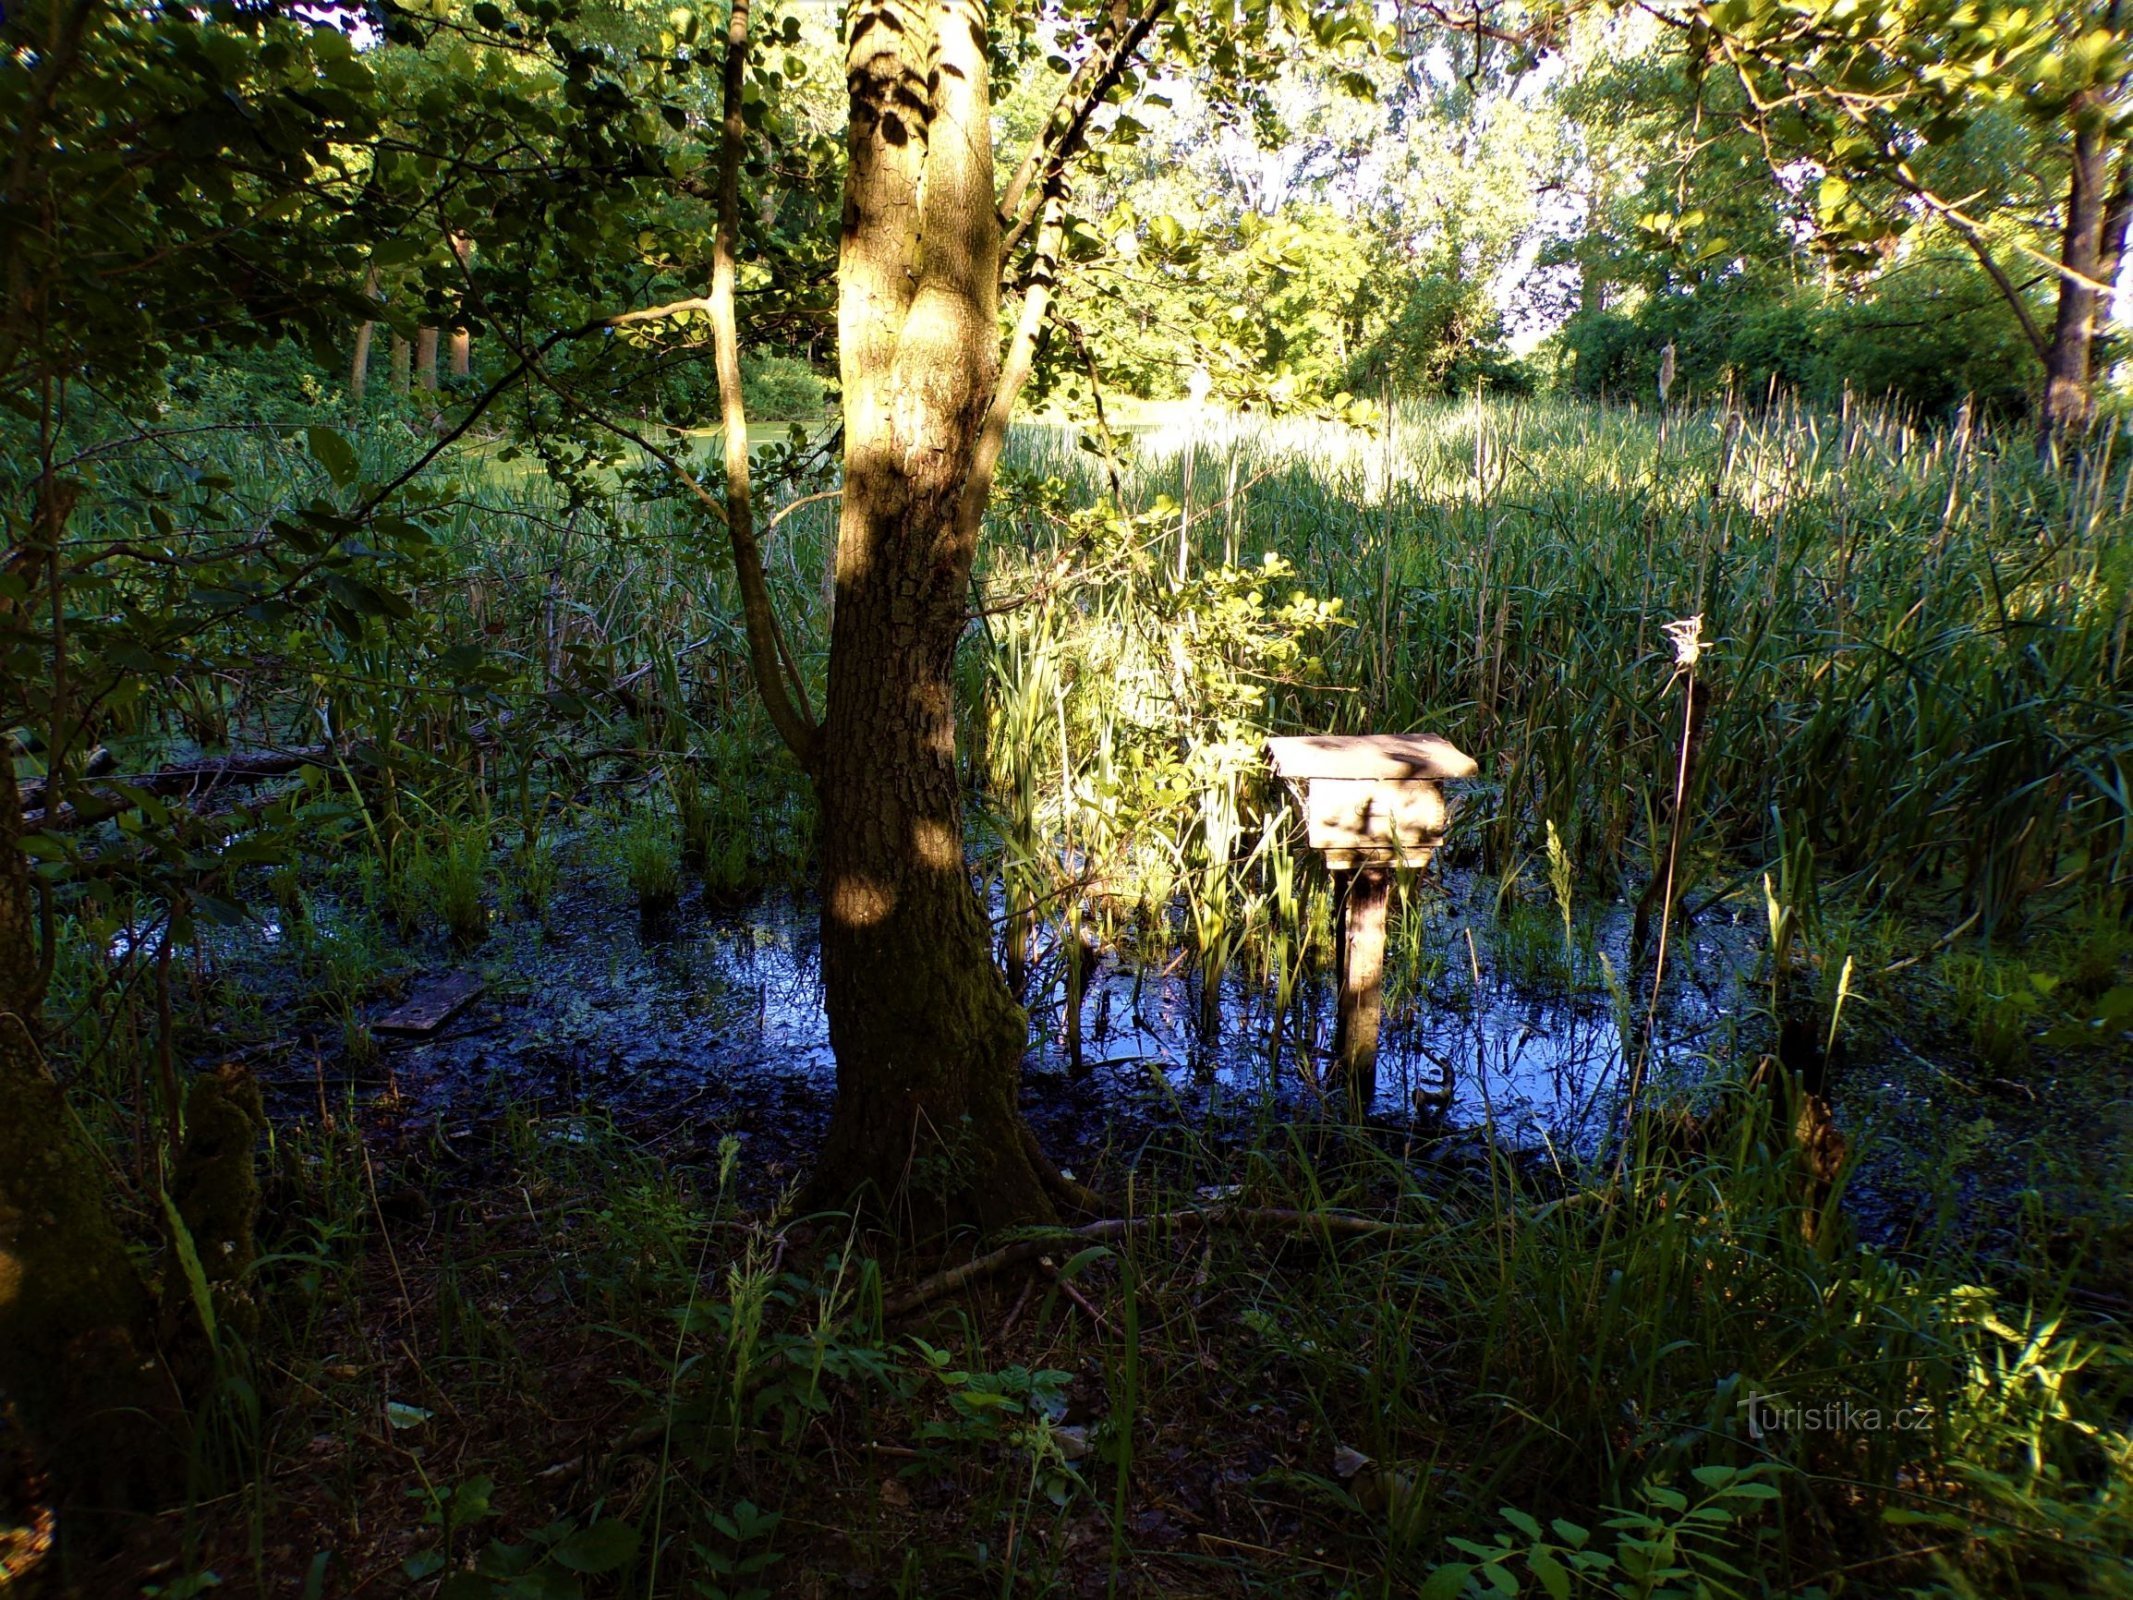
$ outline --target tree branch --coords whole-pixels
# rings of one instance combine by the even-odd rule
[[[725,522],[738,578],[753,675],[773,726],[804,769],[813,769],[817,731],[801,678],[782,647],[754,528],[747,424],[740,370],[735,302],[739,224],[739,165],[747,131],[743,111],[743,77],[749,46],[750,0],[732,0],[723,75],[723,124],[719,176],[719,214],[714,251],[712,287],[707,306],[712,324],[724,436],[723,455],[726,484]]]
[[[1005,443],[1016,401],[1030,374],[1056,280],[1058,255],[1063,234],[1063,185],[1055,180],[1046,195],[1029,278],[1018,323],[1000,371],[961,492],[957,514],[959,535],[974,542],[984,515],[997,464]]]
[[[1054,186],[1084,141],[1091,118],[1132,65],[1152,29],[1168,9],[1172,0],[1150,0],[1147,11],[1129,23],[1124,20],[1124,4],[1118,5],[1098,43],[1071,78],[1010,183],[999,207],[1002,228],[1001,259],[1003,267],[1052,197]],[[1076,101],[1076,91],[1092,64],[1102,62]],[[1114,41],[1107,56],[1106,41]]]

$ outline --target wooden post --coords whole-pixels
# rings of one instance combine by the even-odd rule
[[[1420,869],[1443,838],[1449,818],[1440,783],[1474,777],[1479,768],[1472,758],[1442,740],[1426,735],[1317,735],[1270,739],[1266,754],[1277,775],[1300,789],[1308,846],[1321,853],[1335,884],[1334,928],[1338,982],[1335,1065],[1358,1119],[1369,1111],[1376,1095],[1375,1063],[1383,1012],[1382,986],[1391,882],[1396,863]]]
[[[1382,982],[1392,868],[1385,864],[1369,864],[1348,873],[1342,907],[1338,1005],[1335,1045],[1340,1074],[1357,1118],[1364,1116],[1375,1099],[1376,1059],[1382,1016]]]

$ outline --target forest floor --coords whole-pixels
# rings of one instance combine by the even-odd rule
[[[1551,958],[1464,873],[1413,890],[1376,1108],[1363,1130],[1328,1115],[1305,1068],[1330,1031],[1321,980],[1282,1018],[1242,973],[1207,1007],[1194,976],[1108,959],[1089,983],[1081,1064],[1067,1058],[1053,966],[1039,953],[1025,1107],[1050,1151],[1146,1226],[1102,1241],[1075,1238],[915,1309],[897,1309],[898,1285],[971,1249],[900,1260],[834,1217],[796,1217],[785,1201],[826,1118],[832,1079],[805,897],[685,906],[671,926],[642,926],[591,844],[543,917],[504,924],[474,953],[437,936],[375,951],[366,1024],[452,971],[478,976],[483,993],[431,1036],[393,1039],[306,1007],[291,944],[333,938],[330,899],[233,936],[217,960],[225,1003],[199,1057],[250,1059],[272,1107],[260,1337],[231,1361],[204,1474],[249,1462],[251,1486],[125,1529],[121,1553],[78,1571],[80,1594],[495,1595],[1357,1594],[1411,1591],[1474,1540],[1538,1585],[1552,1545],[1616,1576],[1685,1509],[1596,1503],[1564,1447],[1709,1468],[1708,1521],[1799,1576],[1825,1578],[1886,1533],[1878,1496],[1786,1494],[1811,1521],[1753,1538],[1763,1478],[1872,1468],[1931,1509],[1953,1494],[1917,1441],[1821,1439],[1773,1452],[1747,1431],[1758,1376],[1791,1392],[1920,1404],[1921,1382],[1842,1374],[1874,1315],[1743,1320],[1677,1280],[1670,1248],[1771,1255],[1749,1278],[1801,1271],[1882,1314],[1914,1296],[1945,1318],[1960,1259],[2034,1307],[2057,1299],[2086,1321],[2122,1312],[2126,1237],[2102,1173],[2126,1170],[2133,1129],[2114,1077],[2079,1056],[2013,1083],[1934,1017],[1931,993],[1855,1021],[1836,1100],[1861,1154],[1851,1198],[1817,1249],[1750,1221],[1728,1241],[1677,1239],[1631,1195],[1592,1205],[1622,1051],[1616,1015],[1584,973],[1626,930],[1601,914]],[[1684,937],[1658,1053],[1675,1093],[1757,1048],[1753,955],[1718,907]],[[1795,1203],[1760,1150],[1654,1156],[1657,1182],[1783,1217]],[[1650,1306],[1596,1303],[1600,1272],[1650,1274]],[[1395,1220],[1381,1234],[1264,1220],[1273,1211]],[[1698,1353],[1663,1360],[1639,1346],[1684,1316]],[[1877,1551],[1877,1568],[1916,1579],[1936,1557]],[[1249,1226],[1200,1226],[1209,1206],[1263,1214]],[[1588,1534],[1524,1533],[1527,1512]]]

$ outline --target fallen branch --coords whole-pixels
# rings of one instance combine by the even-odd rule
[[[252,751],[216,759],[184,762],[144,773],[130,775],[100,774],[76,780],[68,786],[81,800],[68,800],[48,815],[42,804],[50,779],[32,778],[22,784],[25,832],[62,831],[94,825],[134,808],[136,795],[178,796],[194,805],[218,789],[265,782],[332,759],[336,750],[329,744],[316,744],[273,750]],[[643,663],[607,685],[591,686],[588,692],[606,696],[631,715],[642,714],[647,703],[636,687],[654,674],[660,662]],[[507,710],[468,726],[459,737],[461,744],[492,745],[513,722],[517,713]],[[708,635],[674,650],[672,659],[677,661],[708,646],[714,639]]]
[[[1100,1332],[1109,1333],[1109,1324],[1102,1312],[1072,1281],[1062,1276],[1056,1263],[1050,1255],[1038,1257],[1040,1269],[1070,1301],[1082,1310]]]
[[[49,780],[35,779],[23,784],[24,830],[73,828],[101,821],[128,809],[135,803],[125,791],[198,799],[219,788],[266,781],[328,759],[330,747],[322,744],[278,751],[255,752],[211,761],[183,763],[141,774],[88,779],[76,787],[102,792],[60,805],[50,816],[42,805]]]

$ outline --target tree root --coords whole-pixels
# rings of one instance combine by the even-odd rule
[[[1065,1175],[1047,1156],[1027,1122],[1021,1124],[1020,1135],[1025,1151],[1047,1193],[1066,1210],[1090,1218],[1100,1217],[1105,1209],[1105,1200],[1096,1191]]]

